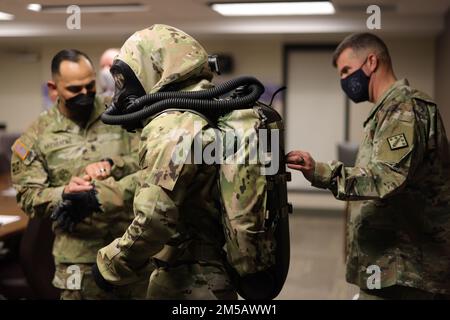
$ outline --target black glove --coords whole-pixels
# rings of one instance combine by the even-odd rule
[[[88,191],[73,193],[63,193],[62,197],[63,201],[57,206],[50,217],[52,220],[56,221],[56,226],[66,232],[72,232],[74,228],[77,224],[96,211],[100,211],[100,205],[97,199],[95,188]]]
[[[91,269],[92,275],[97,286],[101,289],[108,292],[112,291],[114,288],[114,286],[105,279],[104,278],[100,272],[98,268],[97,264],[94,264]]]

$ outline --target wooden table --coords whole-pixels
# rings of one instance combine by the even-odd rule
[[[18,206],[16,200],[15,196],[6,196],[2,195],[2,191],[8,189],[11,185],[11,180],[9,174],[0,175],[0,215],[16,215],[20,216],[20,220],[15,222],[4,225],[0,225],[0,240],[3,240],[13,235],[24,231],[28,223],[29,218],[21,210]]]

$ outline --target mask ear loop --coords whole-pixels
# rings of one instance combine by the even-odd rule
[[[370,91],[370,81],[372,80],[372,76],[376,71],[378,67],[378,62],[376,68],[372,71],[370,75],[366,75],[369,79],[368,89],[369,93],[368,91],[369,98],[371,94]],[[363,63],[360,68],[362,71],[363,72],[362,68],[369,60],[369,54],[365,59]]]

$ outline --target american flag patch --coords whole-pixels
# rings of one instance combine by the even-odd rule
[[[12,148],[14,152],[22,161],[25,160],[29,153],[30,152],[24,144],[19,140],[17,140],[14,144]]]

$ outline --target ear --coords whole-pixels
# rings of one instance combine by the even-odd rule
[[[56,90],[57,87],[55,82],[51,80],[47,81],[47,86],[50,92],[51,89],[52,90]]]
[[[52,102],[55,102],[57,98],[58,94],[57,90],[57,86],[55,82],[51,80],[49,80],[48,82],[47,80],[47,84],[48,92],[49,96]]]
[[[375,54],[372,53],[368,55],[368,66],[370,70],[372,73],[376,71],[377,68],[379,63],[378,58]]]

